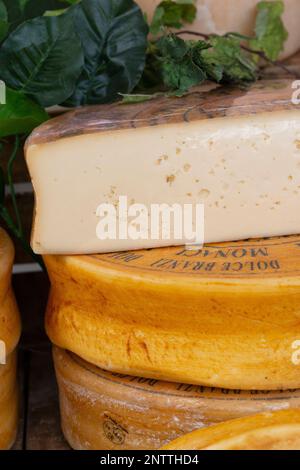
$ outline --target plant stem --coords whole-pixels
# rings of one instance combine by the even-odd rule
[[[0,209],[0,217],[3,219],[12,235],[19,241],[22,246],[23,250],[34,259],[34,261],[38,263],[41,267],[44,271],[45,270],[45,266],[43,261],[41,257],[33,252],[29,244],[24,237],[19,231],[16,227],[7,209],[3,205]]]
[[[13,205],[14,211],[16,218],[17,223],[16,225],[8,210],[5,206],[5,183],[3,169],[1,172],[3,176],[3,180],[1,182],[1,190],[3,190],[2,200],[0,206],[0,217],[5,223],[9,231],[18,241],[21,245],[23,249],[35,262],[39,264],[45,272],[45,266],[43,260],[41,256],[35,254],[32,250],[24,235],[20,213],[18,207],[14,186],[13,181],[13,167],[17,154],[19,147],[20,141],[19,136],[15,136],[15,140],[14,145],[7,167],[7,178]],[[0,146],[0,153],[2,149]]]
[[[17,224],[18,231],[20,234],[20,236],[23,236],[23,230],[22,223],[17,203],[15,191],[13,179],[13,168],[19,147],[20,140],[18,135],[16,135],[13,150],[9,159],[7,169],[7,174],[8,182],[10,190],[10,194],[12,199],[13,206]]]

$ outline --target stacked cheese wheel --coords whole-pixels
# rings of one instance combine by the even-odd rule
[[[300,279],[297,267],[300,263],[300,237],[296,236],[207,246],[197,253],[175,248],[76,257],[46,256],[45,261],[53,284],[47,312],[46,327],[52,342],[62,348],[53,350],[60,393],[63,430],[70,444],[77,449],[156,449],[178,436],[190,431],[231,419],[266,411],[300,407],[300,381],[298,360],[300,356],[299,306],[300,302]],[[159,379],[174,381],[169,384]]]
[[[46,316],[47,333],[55,346],[54,355],[60,394],[63,430],[72,447],[79,449],[156,449],[184,433],[225,420],[278,409],[297,408],[300,385],[300,235],[299,211],[300,197],[300,159],[299,110],[291,101],[292,79],[260,81],[249,89],[196,89],[180,100],[165,97],[133,106],[112,105],[78,109],[45,124],[32,135],[27,144],[26,155],[36,195],[36,206],[32,245],[37,253],[43,254],[52,285]],[[205,206],[205,246],[200,249],[189,250],[182,246],[188,239],[176,239],[174,229],[169,240],[133,237],[101,240],[97,237],[99,217],[98,205],[103,202],[119,208],[122,195],[148,209],[155,203],[182,204],[203,202]]]
[[[194,430],[217,424],[223,421],[244,417],[261,412],[270,412],[292,408],[300,408],[300,390],[252,391],[230,390],[176,383],[169,383],[156,380],[109,372],[90,364],[71,353],[55,348],[54,359],[60,394],[62,426],[65,435],[72,448],[79,449],[98,450],[157,449],[179,436]]]
[[[11,275],[14,256],[14,249],[12,243],[6,233],[0,228],[0,449],[4,450],[10,448],[13,444],[16,436],[18,417],[18,394],[16,368],[17,360],[16,348],[20,335],[20,320],[17,306],[11,286]]]
[[[246,418],[233,420],[202,430],[195,431],[188,435],[184,436],[165,446],[165,450],[300,450],[300,410],[293,409],[270,413],[265,413]]]

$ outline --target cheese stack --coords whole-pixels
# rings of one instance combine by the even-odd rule
[[[36,205],[32,244],[35,251],[43,255],[52,285],[46,316],[46,330],[53,344],[58,347],[54,353],[60,391],[62,418],[65,435],[74,448],[158,448],[173,438],[198,427],[257,412],[298,406],[300,318],[300,235],[299,205],[300,201],[300,111],[291,101],[292,81],[288,79],[260,81],[248,89],[213,87],[195,89],[182,99],[164,98],[132,106],[109,105],[77,109],[38,128],[27,142],[26,157],[35,191]],[[149,210],[152,204],[197,204],[200,200],[205,206],[205,247],[191,252],[181,245],[189,241],[184,237],[177,239],[173,229],[170,239],[151,239],[149,227],[141,239],[126,237],[102,240],[98,238],[99,204],[109,203],[118,210],[123,194],[133,206],[137,202]],[[196,394],[191,400],[180,392],[174,395],[174,387],[192,387],[190,383],[204,388],[202,399]],[[133,391],[130,383],[145,380],[145,388]],[[232,396],[218,408],[223,391]],[[160,381],[154,393],[149,394],[148,384]]]
[[[86,256],[44,256],[52,284],[46,319],[46,328],[51,341],[62,349],[54,348],[54,357],[59,387],[63,430],[68,441],[75,449],[157,449],[174,438],[190,431],[226,420],[262,412],[299,407],[300,388],[299,369],[300,350],[299,311],[300,280],[299,276],[300,254],[300,235],[268,239],[207,245],[199,252],[192,252],[180,247]]]
[[[230,390],[176,383],[170,383],[104,371],[85,361],[71,353],[54,347],[54,360],[59,389],[62,426],[65,437],[73,448],[81,450],[134,450],[158,449],[172,440],[196,429],[218,424],[223,421],[244,417],[258,413],[295,408],[300,408],[300,390],[260,391],[252,391]]]
[[[13,245],[7,234],[0,228],[0,449],[3,450],[9,449],[13,444],[16,436],[18,420],[18,393],[16,369],[17,359],[16,347],[20,336],[20,318],[14,295],[11,286],[11,275],[14,256],[14,250]]]

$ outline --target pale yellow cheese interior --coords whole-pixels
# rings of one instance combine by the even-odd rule
[[[28,146],[27,159],[36,196],[36,205],[32,244],[35,253],[71,254],[94,253],[184,244],[187,239],[175,240],[173,230],[169,240],[151,240],[151,232],[147,240],[117,239],[100,240],[95,232],[100,218],[95,214],[100,203],[112,203],[117,209],[119,196],[126,196],[129,204],[137,203],[146,205],[149,210],[151,204],[192,204],[203,203],[205,207],[205,242],[215,242],[300,233],[299,207],[300,203],[300,114],[295,105],[295,110],[249,115],[236,118],[216,118],[187,123],[163,125],[145,128],[110,131],[65,138],[52,142]]]

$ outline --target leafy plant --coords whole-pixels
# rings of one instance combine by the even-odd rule
[[[281,18],[284,11],[284,5],[282,1],[271,2],[263,1],[258,4],[258,13],[255,28],[256,38],[250,41],[250,45],[254,50],[263,51],[268,59],[272,60],[276,60],[281,52],[283,52],[284,44],[288,37],[288,33],[285,28]]]
[[[164,0],[157,7],[151,27],[151,32],[156,35],[148,46],[146,66],[141,81],[135,91],[137,96],[164,91],[169,94],[180,96],[189,90],[192,86],[200,84],[207,79],[220,83],[229,83],[244,86],[256,80],[259,75],[259,59],[263,59],[275,63],[281,51],[288,36],[282,21],[284,6],[282,0],[272,2],[263,1],[258,4],[258,11],[255,29],[255,36],[249,37],[236,33],[230,32],[223,36],[204,34],[198,31],[185,30],[178,33],[171,32],[168,28],[180,28],[183,22],[188,21],[184,14],[184,6],[192,6],[193,1],[187,1],[177,2],[177,9],[171,0]],[[197,40],[183,40],[178,37],[183,33],[202,38]],[[126,96],[126,103],[130,99]],[[176,11],[176,15],[172,13]]]
[[[0,43],[7,34],[9,27],[8,19],[8,15],[6,7],[2,0],[0,0]]]
[[[84,55],[84,68],[75,86],[75,91],[69,98],[66,104],[73,106],[113,101],[118,97],[118,93],[129,93],[137,84],[141,77],[145,64],[145,56],[147,45],[148,28],[141,11],[132,0],[82,0],[81,3],[70,9],[67,16],[73,16],[75,26],[81,41]]]
[[[29,133],[36,127],[49,118],[48,115],[43,108],[20,92],[6,88],[6,104],[0,104],[0,138],[16,135]]]
[[[165,27],[176,28],[181,28],[183,25],[183,23],[192,23],[195,19],[197,11],[194,0],[179,0],[175,1],[169,0],[163,0],[158,6],[155,11],[152,22],[150,26],[150,32],[155,35],[162,31]]]
[[[2,0],[7,9],[9,26],[9,32],[11,32],[19,26],[20,24],[29,19],[35,18],[43,15],[45,11],[56,10],[63,8],[67,8],[72,3],[72,0]]]
[[[83,67],[84,59],[80,40],[75,31],[75,26],[70,15],[65,14],[60,16],[48,17],[39,17],[28,21],[19,26],[5,41],[0,50],[0,72],[1,78],[8,86],[25,94],[34,99],[43,106],[49,106],[65,101],[74,90],[75,83],[79,76]]]

